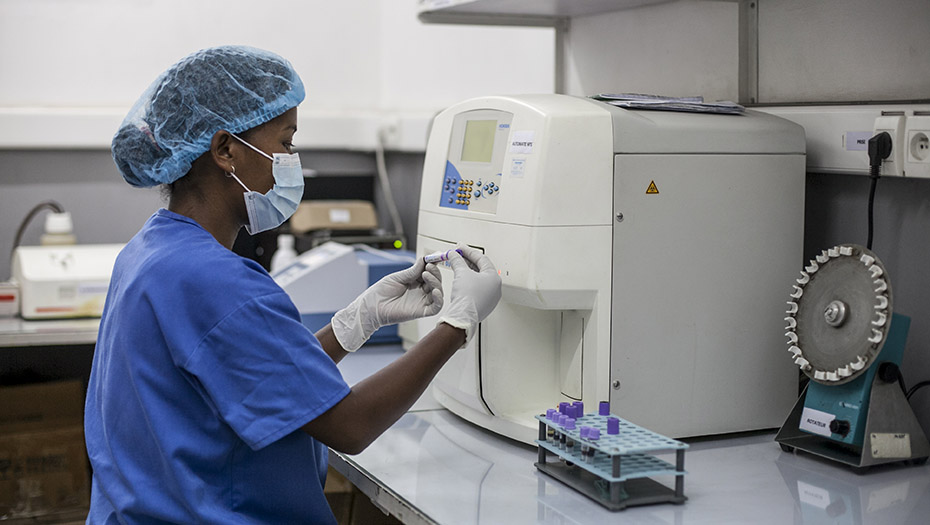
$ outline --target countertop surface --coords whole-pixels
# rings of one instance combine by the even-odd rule
[[[361,454],[350,456],[330,452],[331,464],[383,508],[408,523],[474,524],[573,523],[688,524],[761,523],[926,524],[930,515],[930,466],[885,465],[858,474],[844,466],[804,453],[786,453],[773,440],[775,431],[683,440],[690,445],[685,455],[684,504],[660,503],[612,512],[536,469],[537,448],[511,440],[471,424],[438,405],[427,392],[417,405]],[[339,366],[350,385],[403,353],[398,346],[366,347],[343,360]],[[654,480],[673,488],[675,476],[657,476]],[[674,454],[656,456],[674,464]]]

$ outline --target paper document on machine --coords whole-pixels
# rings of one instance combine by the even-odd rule
[[[621,94],[601,94],[590,97],[616,106],[631,109],[643,109],[688,112],[730,114],[742,114],[745,109],[742,105],[729,101],[704,102],[703,97],[670,97],[659,95],[627,93]]]

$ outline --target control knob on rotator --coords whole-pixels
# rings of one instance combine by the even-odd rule
[[[840,435],[845,436],[849,433],[850,429],[850,422],[845,420],[837,420],[835,419],[829,423],[829,428],[832,433]]]

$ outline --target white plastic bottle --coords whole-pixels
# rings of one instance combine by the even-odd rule
[[[40,239],[40,244],[44,246],[59,245],[72,245],[76,244],[76,238],[73,232],[73,226],[70,212],[63,212],[61,213],[51,213],[46,216],[45,225],[45,232]]]
[[[295,239],[293,235],[289,234],[280,234],[277,239],[277,248],[272,257],[270,265],[270,272],[274,273],[284,268],[294,261],[298,255],[294,247]]]

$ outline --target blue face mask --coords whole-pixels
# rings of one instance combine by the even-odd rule
[[[294,214],[303,196],[304,182],[303,174],[298,154],[286,154],[274,153],[272,157],[237,136],[232,134],[241,142],[273,162],[272,169],[274,185],[267,193],[263,194],[249,190],[234,173],[229,173],[246,191],[244,197],[249,220],[246,230],[252,235],[278,227]]]

